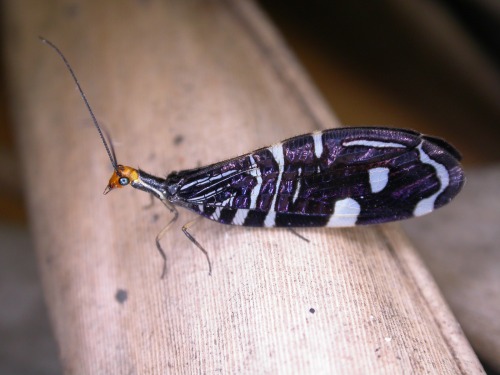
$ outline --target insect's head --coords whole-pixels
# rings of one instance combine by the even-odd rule
[[[121,165],[117,165],[117,167],[113,173],[105,190],[104,193],[105,194],[109,193],[112,189],[121,188],[139,180],[139,172],[135,169],[131,167]]]

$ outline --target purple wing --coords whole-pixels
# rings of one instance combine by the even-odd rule
[[[404,219],[425,214],[449,202],[460,190],[464,182],[464,175],[459,163],[460,155],[451,145],[440,139],[424,136],[413,131],[385,128],[368,127],[335,129],[298,136],[239,157],[205,167],[173,174],[166,179],[174,185],[175,194],[174,202],[218,222],[237,225],[279,227],[332,226],[348,226],[379,223]]]

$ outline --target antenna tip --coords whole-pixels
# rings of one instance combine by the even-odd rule
[[[45,38],[39,35],[38,37],[41,42],[47,44],[51,43]]]
[[[43,43],[51,47],[57,51],[61,56],[62,54],[59,50],[56,45],[47,39],[41,36],[38,36],[39,40]]]

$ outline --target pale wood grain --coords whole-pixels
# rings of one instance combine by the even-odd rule
[[[485,168],[467,171],[467,183],[456,202],[452,205],[411,225],[407,223],[404,227],[411,238],[418,242],[418,247],[423,259],[428,266],[471,343],[482,359],[492,368],[500,372],[500,322],[498,318],[500,314],[500,273],[498,267],[500,263],[499,241],[500,203],[498,199],[498,183],[500,179],[500,166]],[[443,244],[437,249],[436,243]]]
[[[175,226],[162,242],[170,261],[166,280],[159,280],[162,264],[154,246],[154,237],[170,216],[160,204],[145,210],[150,197],[128,188],[105,197],[100,195],[112,170],[78,95],[58,57],[35,38],[39,33],[59,44],[72,62],[100,121],[109,129],[115,142],[119,161],[159,174],[221,160],[296,134],[337,125],[335,120],[266,20],[250,2],[197,1],[87,2],[75,6],[60,2],[19,1],[5,4],[9,69],[14,113],[23,160],[26,186],[43,285],[66,373],[319,373],[482,373],[481,366],[409,243],[395,226],[340,230],[311,229],[300,232],[311,240],[309,245],[287,231],[227,227],[203,220],[191,230],[211,255],[215,272],[209,278],[204,258]],[[127,299],[119,303],[115,294],[126,290]],[[182,211],[182,224],[194,217]],[[184,140],[177,146],[174,141],[179,135]]]

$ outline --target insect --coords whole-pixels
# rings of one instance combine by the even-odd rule
[[[161,201],[173,214],[173,218],[157,238],[157,248],[166,260],[158,240],[178,216],[177,207],[182,207],[218,223],[256,227],[343,227],[390,222],[424,215],[450,202],[460,192],[465,180],[458,151],[444,140],[409,130],[379,127],[338,128],[297,136],[234,158],[203,167],[171,173],[165,177],[157,177],[135,168],[119,164],[112,147],[108,144],[73,71],[60,51],[51,43],[42,39],[59,53],[70,72],[91,115],[114,170],[104,193],[127,186],[147,192]],[[206,255],[211,273],[211,263],[206,251],[187,230],[188,224],[183,227],[184,234]]]

